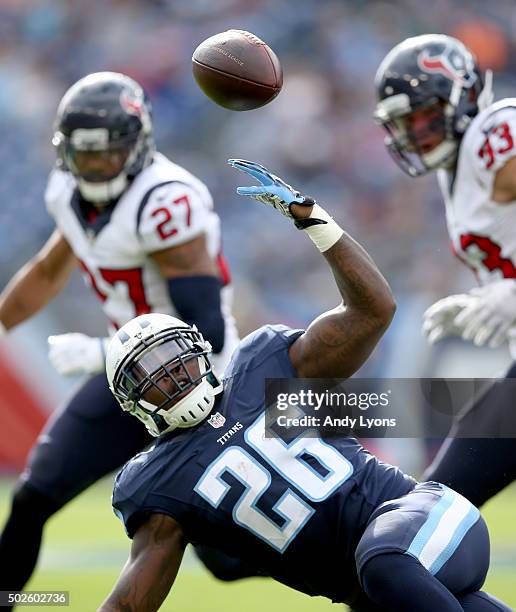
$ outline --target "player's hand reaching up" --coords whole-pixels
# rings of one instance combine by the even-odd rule
[[[251,161],[236,159],[229,159],[228,164],[237,169],[250,175],[259,181],[262,185],[254,186],[238,187],[236,192],[240,195],[251,197],[277,210],[283,215],[293,220],[299,229],[305,229],[306,225],[302,220],[309,217],[313,207],[316,203],[314,199],[301,193],[286,183],[280,178],[272,173],[263,166]],[[312,224],[316,224],[317,220],[312,220]]]
[[[90,337],[81,333],[69,333],[58,335],[48,337],[49,351],[49,358],[52,364],[59,374],[65,376],[69,376],[79,374],[92,374],[101,372],[105,370],[105,348],[110,339],[104,338]]]

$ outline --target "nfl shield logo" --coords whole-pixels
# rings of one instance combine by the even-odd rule
[[[220,412],[218,412],[212,415],[209,417],[208,422],[213,428],[218,428],[222,427],[225,423],[226,419]]]

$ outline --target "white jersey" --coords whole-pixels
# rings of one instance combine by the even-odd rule
[[[211,196],[206,186],[190,173],[157,152],[152,163],[139,173],[125,193],[120,198],[114,207],[99,214],[93,219],[85,219],[73,175],[55,168],[50,175],[45,195],[47,208],[78,259],[87,284],[92,288],[102,303],[102,307],[111,324],[112,332],[137,315],[156,312],[177,316],[166,281],[149,254],[185,243],[205,233],[208,253],[217,261],[224,287],[222,291],[222,309],[225,319],[225,337],[224,350],[215,360],[220,372],[238,342],[238,336],[231,312],[231,294],[229,272],[221,253],[220,220],[214,210]]]
[[[457,256],[473,270],[480,284],[484,285],[503,278],[516,278],[516,202],[508,204],[497,204],[491,200],[494,179],[497,172],[508,160],[516,155],[516,98],[502,100],[490,106],[475,117],[468,128],[461,142],[455,178],[445,170],[438,170],[438,179],[445,200],[447,224],[453,250]]]

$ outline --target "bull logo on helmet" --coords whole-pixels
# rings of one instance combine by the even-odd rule
[[[472,55],[466,51],[462,52],[457,48],[445,46],[443,50],[433,56],[428,49],[424,49],[419,55],[417,59],[418,65],[420,69],[427,73],[434,74],[440,74],[453,81],[457,81],[464,87],[469,88],[475,83],[477,76],[474,70],[474,60]]]
[[[120,104],[126,113],[136,116],[141,119],[143,112],[143,95],[139,96],[130,91],[126,89],[121,91],[120,98]]]
[[[138,117],[142,123],[144,132],[149,134],[152,130],[152,126],[149,112],[145,104],[145,97],[142,89],[134,90],[127,88],[121,91],[119,100],[121,108],[128,114]]]

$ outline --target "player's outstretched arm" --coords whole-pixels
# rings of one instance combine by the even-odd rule
[[[331,268],[344,303],[333,310],[322,314],[310,324],[305,333],[292,345],[289,355],[299,377],[309,378],[326,377],[350,377],[366,361],[390,323],[395,311],[395,303],[388,284],[370,257],[360,245],[344,232],[341,238],[323,254]]]
[[[134,537],[130,556],[112,592],[100,607],[98,612],[153,612],[159,609],[170,590],[177,574],[182,558],[185,546],[182,529],[176,521],[163,514],[152,514],[149,518],[137,531]]]
[[[290,358],[299,377],[349,377],[364,363],[390,323],[395,311],[395,302],[388,284],[366,251],[334,222],[332,218],[312,199],[299,193],[259,164],[242,160],[228,160],[232,166],[250,174],[261,182],[262,186],[238,187],[237,192],[254,198],[275,208],[285,216],[294,220],[296,227],[306,231],[329,263],[344,303],[333,310],[320,315],[291,347]]]
[[[0,326],[4,331],[9,329],[29,318],[43,307],[60,292],[66,283],[77,262],[72,250],[60,231],[56,229],[42,248],[33,258],[18,271],[5,288],[0,295]]]

